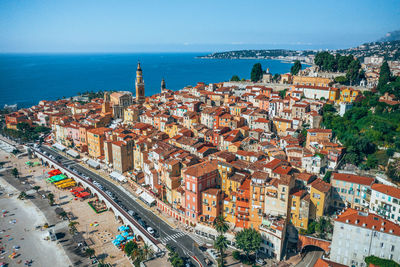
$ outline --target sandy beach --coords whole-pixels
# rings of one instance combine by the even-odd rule
[[[0,210],[7,210],[5,217],[1,216],[0,221],[0,231],[1,245],[5,251],[1,256],[1,261],[9,263],[9,266],[24,266],[25,260],[32,260],[32,266],[71,266],[70,262],[64,251],[59,244],[53,241],[47,241],[43,239],[49,234],[47,230],[34,229],[38,226],[46,224],[46,219],[39,209],[32,203],[28,200],[21,200],[17,199],[19,192],[0,178],[0,185],[2,188],[2,193],[0,197]],[[8,256],[14,252],[17,252],[17,257],[11,260]]]

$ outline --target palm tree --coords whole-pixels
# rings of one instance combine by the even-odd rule
[[[12,171],[12,175],[16,178],[20,177],[19,176],[19,172],[17,168],[13,168]]]
[[[36,186],[33,187],[33,188],[36,192],[37,194],[38,192],[41,187],[36,185]]]
[[[47,197],[49,201],[50,206],[52,206],[54,203],[54,194],[50,193],[49,193]]]
[[[59,215],[62,219],[67,218],[68,218],[68,214],[64,211],[62,211]]]
[[[214,227],[219,234],[216,239],[214,243],[214,247],[218,250],[220,254],[220,258],[218,260],[218,266],[223,267],[224,265],[224,252],[227,247],[227,240],[224,234],[229,230],[229,226],[225,219],[222,215],[220,215],[215,219],[214,223]]]
[[[224,217],[222,216],[224,215],[220,215],[215,219],[214,223],[214,227],[218,233],[223,234],[227,232],[229,228],[229,226]]]
[[[17,198],[21,200],[25,199],[27,196],[27,194],[23,191],[22,191]]]
[[[80,223],[79,222],[73,221],[71,221],[68,226],[69,228],[69,232],[74,235],[77,231],[76,225]]]
[[[136,249],[134,249],[131,255],[131,259],[133,262],[135,266],[140,266],[140,262],[141,262],[145,259],[144,257],[144,253],[142,248],[138,246]]]
[[[152,257],[153,253],[152,249],[145,243],[144,243],[143,247],[142,247],[144,259],[146,260]]]
[[[91,248],[87,248],[85,251],[85,255],[89,257],[90,258],[95,254],[95,250]]]
[[[228,244],[227,241],[226,237],[222,234],[221,234],[219,235],[218,235],[214,243],[214,248],[218,250],[220,254],[220,256],[218,260],[218,266],[223,267],[224,265],[224,251],[227,247]]]

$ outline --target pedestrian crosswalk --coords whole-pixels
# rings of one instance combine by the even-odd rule
[[[163,243],[167,243],[168,241],[175,240],[182,237],[186,235],[185,233],[181,232],[177,233],[176,233],[165,237],[160,239],[161,242]]]
[[[201,237],[195,234],[191,233],[189,234],[188,234],[198,245],[202,245],[206,243],[204,239]]]

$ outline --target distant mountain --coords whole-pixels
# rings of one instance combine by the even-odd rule
[[[275,49],[260,49],[256,50],[243,50],[220,52],[214,53],[199,57],[199,58],[218,59],[277,59],[290,61],[299,60],[308,63],[312,63],[312,56],[323,50],[297,50]],[[352,55],[362,60],[366,57],[375,56],[383,57],[387,60],[400,60],[400,30],[387,33],[384,37],[375,42],[365,43],[356,47],[341,49],[325,50],[333,54],[339,53],[346,55]]]
[[[380,42],[396,41],[400,40],[400,30],[395,30],[397,31],[390,32],[385,35],[385,36],[378,40]]]

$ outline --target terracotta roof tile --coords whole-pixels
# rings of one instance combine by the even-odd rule
[[[356,225],[360,227],[367,228],[372,230],[379,231],[398,236],[400,236],[400,226],[381,217],[377,215],[368,213],[360,212],[354,209],[348,208],[334,220],[336,221],[353,225]]]

